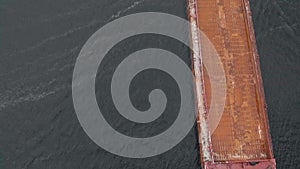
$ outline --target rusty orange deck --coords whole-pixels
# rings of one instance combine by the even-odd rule
[[[248,0],[189,0],[190,14],[190,20],[195,22],[200,29],[207,37],[211,42],[215,48],[219,56],[224,69],[226,81],[226,98],[224,110],[222,116],[218,125],[208,138],[209,144],[201,145],[202,155],[202,161],[206,168],[250,168],[275,169],[275,161],[273,157],[265,100],[259,62],[251,17],[249,2]],[[200,72],[204,75],[200,78],[202,82],[203,95],[198,97],[205,97],[199,100],[204,102],[207,112],[201,115],[206,115],[210,113],[208,108],[210,105],[211,93],[210,79],[215,77],[209,77],[206,72],[204,65]],[[207,153],[207,149],[209,149],[210,158],[204,158],[202,153]],[[199,123],[199,135],[204,131]],[[201,38],[200,41],[200,54],[201,52]],[[202,55],[207,54],[203,51]]]

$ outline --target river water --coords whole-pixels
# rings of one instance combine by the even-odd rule
[[[105,169],[192,169],[201,168],[200,163],[196,128],[194,127],[182,142],[169,151],[161,155],[144,159],[130,159],[114,155],[104,150],[91,141],[79,124],[73,106],[71,89],[73,68],[77,57],[84,43],[95,31],[111,21],[125,15],[140,12],[163,12],[173,14],[183,18],[187,18],[187,9],[185,0],[57,0],[9,0],[1,0],[0,5],[0,139],[0,168],[9,169],[73,169],[77,168],[90,169],[94,168]],[[277,161],[279,169],[295,169],[300,168],[300,98],[300,0],[251,0],[251,4],[265,90],[275,157]],[[147,47],[160,47],[174,52],[190,65],[189,50],[184,46],[167,38],[153,35],[149,35],[141,37],[135,37],[126,42],[120,44],[110,52],[111,56],[128,54],[135,50]],[[125,123],[111,117],[110,121],[124,133],[141,137],[157,134],[173,123],[161,120],[162,125],[154,125],[146,130],[141,126]],[[157,75],[157,72],[149,71],[146,78],[138,79],[147,84],[142,87],[147,91],[154,86],[149,85],[149,79],[164,79],[152,82],[166,89],[170,96],[176,95],[177,87],[167,75]],[[142,110],[148,108],[149,104],[145,98],[141,97],[137,86],[132,86],[139,92],[133,93],[133,100]],[[96,92],[98,100],[105,97],[105,93],[101,92],[101,79],[106,78],[105,71],[98,72]],[[114,108],[109,102],[102,107],[109,110]],[[174,105],[178,104],[176,97],[171,100]],[[177,111],[176,106],[172,106],[169,111]],[[112,60],[108,62],[113,65],[116,61]],[[165,79],[169,79],[170,83],[165,84]],[[167,119],[175,119],[170,114]]]

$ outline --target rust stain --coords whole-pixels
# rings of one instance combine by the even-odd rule
[[[246,165],[244,162],[273,159],[273,155],[264,93],[256,44],[249,4],[249,0],[189,0],[190,16],[190,20],[198,25],[201,31],[203,31],[213,44],[219,55],[225,71],[226,81],[226,99],[225,108],[220,123],[216,129],[206,141],[211,142],[201,146],[201,152],[204,148],[206,153],[210,153],[210,158],[203,158],[214,163],[243,162],[238,165]],[[202,66],[199,60],[194,66],[194,71],[199,73],[195,73],[196,79],[196,86],[201,86],[195,90],[204,90],[202,96],[197,95],[199,102],[199,97],[205,97],[201,100],[208,108],[210,105],[211,93],[210,78]],[[203,135],[202,120],[199,120],[199,136]],[[198,109],[200,115],[204,116],[209,113],[207,108],[204,110]],[[268,165],[275,169],[275,161],[270,160]],[[194,54],[194,59],[199,56]],[[201,47],[199,52],[201,53]]]

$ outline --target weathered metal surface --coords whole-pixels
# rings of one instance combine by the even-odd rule
[[[210,106],[211,93],[210,78],[203,67],[201,60],[203,54],[201,48],[201,37],[192,31],[193,46],[196,46],[199,42],[199,54],[193,54],[194,60],[194,68],[196,79],[199,117],[198,122],[200,147],[202,155],[202,160],[206,168],[219,168],[223,169],[246,168],[251,168],[272,169],[276,168],[273,158],[272,146],[270,137],[268,120],[260,68],[252,22],[251,14],[248,0],[189,0],[190,21],[198,26],[206,35],[215,47],[219,55],[224,68],[226,79],[226,94],[225,107],[220,122],[215,130],[210,133],[207,117],[208,111],[207,107]],[[199,104],[204,104],[199,109]],[[207,136],[208,132],[211,135]]]
[[[208,169],[275,169],[276,167],[276,163],[274,159],[269,159],[271,160],[264,160],[252,161],[236,162],[218,163],[211,163],[209,162],[205,163],[205,168]]]

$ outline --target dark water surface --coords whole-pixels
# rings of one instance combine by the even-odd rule
[[[268,109],[270,125],[275,157],[277,160],[277,165],[279,169],[293,169],[300,168],[300,83],[300,1],[296,0],[267,0],[263,1],[253,0],[251,4],[259,54],[260,55],[261,67]]]
[[[113,20],[125,15],[138,12],[165,12],[186,18],[187,14],[186,2],[183,0],[60,0],[0,0],[0,130],[0,169],[73,169],[77,168],[90,169],[94,168],[105,169],[193,169],[200,168],[199,154],[196,128],[192,129],[187,137],[173,149],[159,156],[143,159],[132,159],[116,156],[105,151],[92,142],[82,129],[77,119],[73,106],[71,88],[73,68],[77,57],[81,48],[86,41],[96,30]],[[265,89],[269,112],[269,116],[275,155],[279,169],[300,169],[300,48],[300,0],[252,0],[251,3]],[[150,47],[159,47],[172,51],[180,56],[189,65],[189,51],[186,47],[169,39],[152,35],[130,39],[111,51],[110,55],[122,55],[141,48]],[[125,129],[135,124],[127,125],[115,119],[110,121],[126,134],[144,137],[165,130],[171,123],[167,122],[152,130],[143,130],[142,126],[133,133]],[[166,87],[163,81],[157,80],[155,84],[166,89],[170,96],[176,95],[177,87],[170,82]],[[106,76],[104,71],[98,73],[97,98],[105,96],[101,91],[101,78]],[[144,97],[140,100],[133,100],[143,110],[149,106]],[[147,77],[154,78],[168,79],[167,75],[159,75],[155,72],[148,72]],[[170,111],[177,111],[176,106],[171,106]],[[177,105],[179,100],[173,99],[172,104]],[[140,81],[146,83],[148,79],[139,78]],[[145,91],[154,86],[146,85]],[[132,93],[140,98],[141,93]],[[110,109],[111,105],[107,103],[106,108]],[[165,118],[175,119],[170,115]]]

